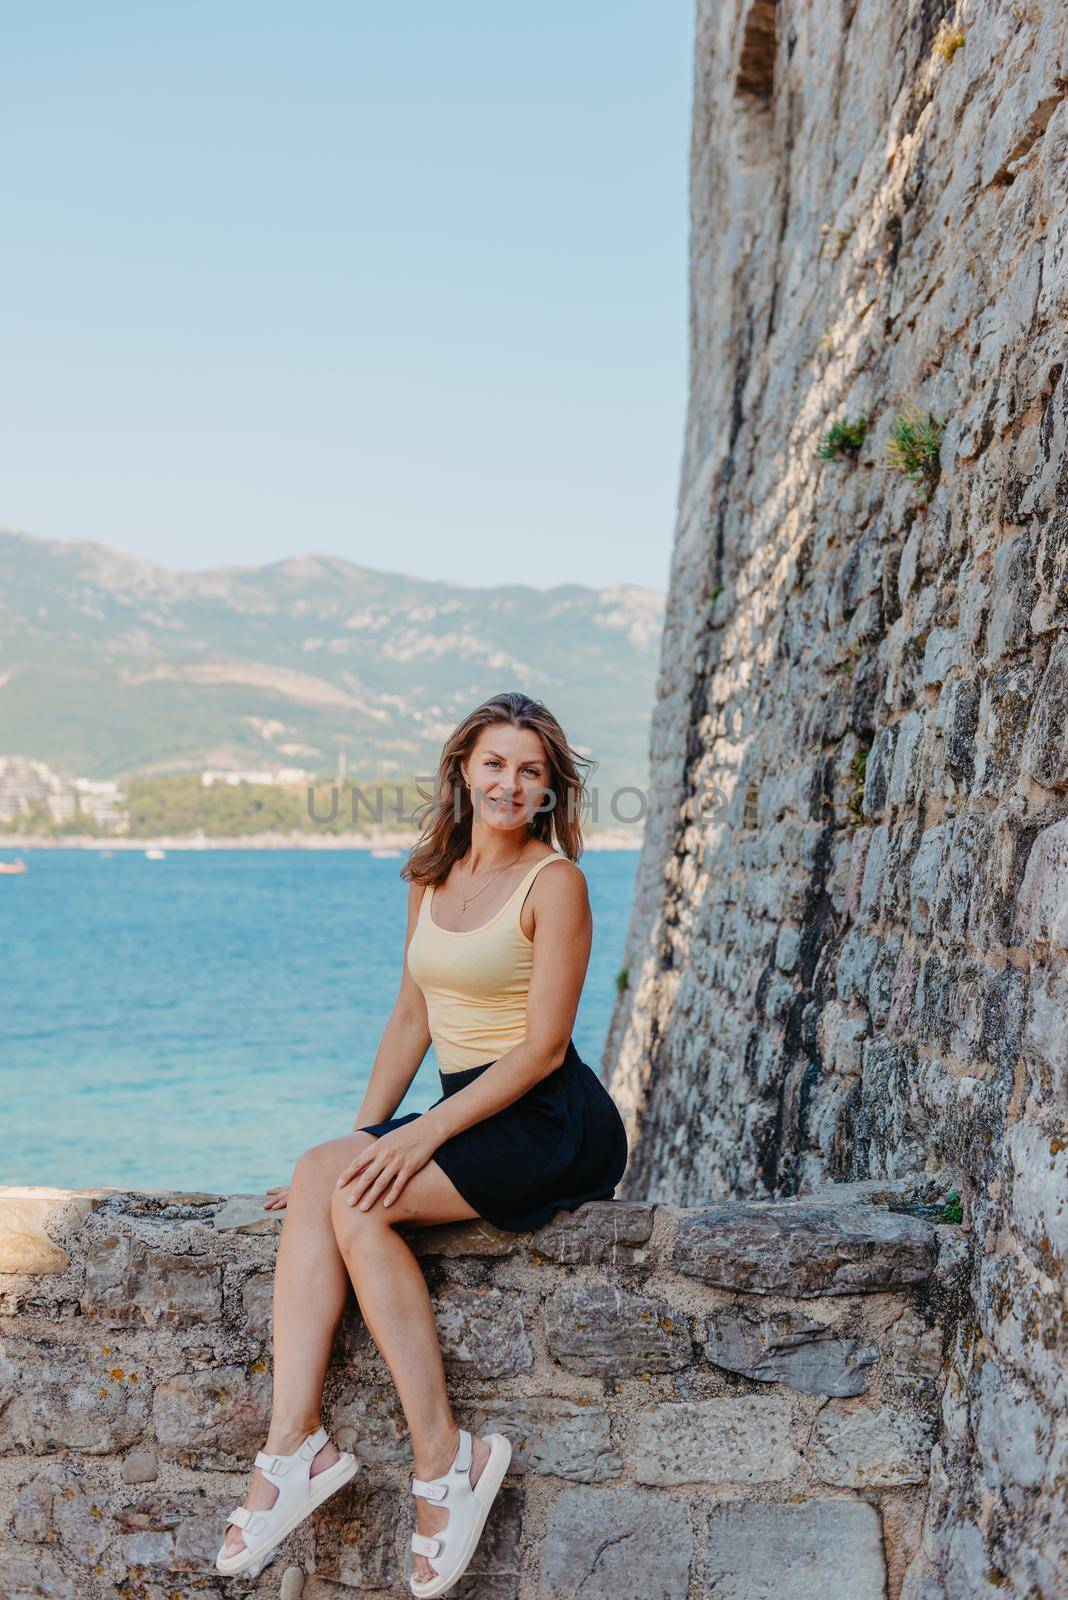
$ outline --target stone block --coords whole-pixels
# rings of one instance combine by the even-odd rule
[[[1029,1502],[1029,1492],[1041,1488],[1046,1475],[1046,1464],[1051,1451],[1054,1417],[1039,1405],[1023,1384],[1005,1374],[995,1361],[987,1358],[980,1370],[975,1440],[986,1483],[1021,1514]]]
[[[990,674],[983,686],[980,703],[974,793],[994,799],[1003,793],[1018,771],[1021,755],[1021,746],[1032,717],[1035,694],[1034,669],[1026,662],[1005,666]]]
[[[252,1337],[259,1340],[267,1340],[270,1335],[272,1320],[274,1276],[273,1271],[253,1273],[241,1287],[241,1304],[245,1328]]]
[[[356,1590],[393,1589],[402,1576],[398,1559],[399,1536],[408,1532],[409,1509],[392,1484],[382,1484],[364,1474],[359,1474],[327,1502],[314,1523],[315,1567],[316,1575]],[[415,1526],[412,1500],[411,1527]]]
[[[878,951],[872,963],[866,997],[874,1028],[881,1028],[886,1025],[894,998],[894,978],[903,952],[899,940],[892,938],[880,944]]]
[[[982,1039],[982,1054],[1008,1079],[1013,1072],[1020,1054],[1028,1002],[1028,981],[1025,975],[1010,966],[991,975],[983,999],[981,1017]]]
[[[893,1380],[899,1392],[924,1405],[934,1405],[940,1371],[943,1331],[939,1323],[929,1328],[915,1312],[909,1310],[893,1326],[891,1370]]]
[[[777,968],[782,972],[791,973],[796,970],[800,943],[801,930],[795,926],[784,925],[779,928],[776,938],[774,961]]]
[[[887,726],[876,733],[866,761],[863,806],[864,814],[877,822],[885,812],[896,741],[896,729]]]
[[[916,779],[924,728],[924,718],[922,713],[914,711],[906,714],[896,726],[897,737],[895,742],[891,772],[886,791],[886,802],[899,807],[911,805],[914,801],[916,792]]]
[[[572,1372],[610,1376],[679,1370],[693,1361],[693,1344],[687,1315],[675,1312],[663,1299],[622,1289],[614,1284],[589,1283],[579,1280],[556,1291],[545,1306],[545,1333],[551,1357]]]
[[[923,831],[909,870],[909,897],[912,930],[918,934],[930,934],[932,927],[932,916],[947,839],[947,831],[944,825],[938,824]]]
[[[920,1064],[914,1051],[891,1044],[885,1035],[881,1034],[868,1041],[865,1047],[862,1079],[855,1116],[853,1161],[855,1170],[878,1170],[884,1151],[893,1150],[889,1163],[890,1171],[914,1171],[921,1162],[927,1133],[920,1089]]]
[[[115,1512],[115,1524],[126,1567],[135,1566],[168,1573],[201,1577],[215,1573],[215,1558],[225,1534],[225,1518],[232,1504],[239,1503],[242,1495],[234,1501],[198,1491],[160,1491],[147,1494]]]
[[[866,856],[859,898],[859,912],[861,920],[874,921],[878,919],[889,853],[890,839],[889,828],[883,823],[873,829]]]
[[[847,1409],[832,1400],[819,1414],[808,1447],[809,1465],[824,1483],[859,1488],[878,1488],[925,1482],[928,1473],[933,1434],[929,1417],[914,1412],[882,1408],[872,1411],[855,1408]]]
[[[434,1298],[434,1312],[447,1370],[468,1372],[482,1379],[510,1376],[533,1366],[533,1352],[524,1322],[521,1296],[495,1288],[454,1287]]]
[[[1068,1123],[1068,1031],[1063,1024],[1068,1012],[1068,972],[1046,969],[1032,971],[1028,1007],[1022,1043],[1031,1078],[1041,1102],[1047,1107],[1051,1117]]]
[[[541,1546],[538,1578],[533,1600],[681,1600],[688,1595],[693,1554],[693,1534],[688,1511],[684,1503],[656,1491],[623,1487],[608,1489],[569,1485],[554,1500]]]
[[[944,758],[947,771],[953,779],[962,784],[968,784],[974,775],[975,761],[975,740],[978,723],[980,696],[976,684],[970,680],[956,679],[945,687],[939,706],[939,712],[944,738]]]
[[[947,1528],[945,1560],[945,1600],[1006,1600],[1006,1575],[999,1566],[994,1529],[986,1535],[966,1516],[960,1516]]]
[[[350,1585],[341,1586],[330,1580],[317,1577],[313,1575],[307,1577],[300,1593],[301,1600],[353,1600],[353,1591]]]
[[[733,1484],[779,1482],[792,1476],[802,1467],[802,1459],[792,1444],[789,1407],[776,1395],[749,1395],[700,1401],[662,1403],[638,1415],[633,1450],[633,1472],[637,1482],[661,1487],[690,1483]]]
[[[97,1346],[70,1347],[6,1338],[0,1344],[0,1455],[19,1449],[42,1452],[65,1448],[96,1455],[109,1454],[141,1441],[148,1424],[151,1389],[138,1372],[112,1348],[104,1355]]]
[[[872,1342],[789,1311],[765,1315],[742,1306],[730,1305],[717,1310],[708,1320],[704,1349],[707,1359],[714,1365],[765,1383],[780,1382],[795,1391],[844,1398],[862,1393],[869,1385],[871,1368],[878,1359],[878,1349]]]
[[[68,1252],[53,1240],[51,1232],[61,1228],[65,1236],[77,1230],[100,1203],[99,1198],[45,1186],[2,1186],[0,1190],[0,1272],[38,1276],[65,1272],[70,1260]]]
[[[229,1197],[224,1204],[213,1216],[213,1226],[219,1231],[249,1234],[279,1234],[284,1224],[284,1212],[264,1211],[263,1206],[267,1195],[258,1195],[234,1195]]]
[[[1015,1124],[1008,1136],[1007,1147],[1012,1173],[1011,1211],[1014,1224],[1030,1241],[1041,1264],[1052,1274],[1056,1272],[1055,1261],[1068,1262],[1068,1140],[1055,1121],[1044,1127],[1027,1118]]]
[[[620,1476],[623,1467],[622,1458],[613,1446],[610,1418],[603,1404],[569,1400],[550,1395],[472,1402],[468,1408],[469,1420],[463,1424],[475,1432],[501,1431],[510,1439],[513,1449],[509,1472],[519,1474],[533,1473],[583,1483],[601,1482]]]
[[[719,1600],[831,1600],[885,1600],[885,1565],[879,1514],[872,1506],[858,1501],[813,1499],[796,1503],[736,1503],[713,1506],[708,1515],[707,1567],[712,1579],[710,1594]]]
[[[652,1233],[654,1210],[653,1205],[621,1201],[588,1202],[573,1213],[559,1210],[547,1224],[532,1234],[530,1242],[533,1249],[547,1258],[564,1265],[600,1264],[609,1266],[622,1265],[643,1258],[642,1246],[648,1243]]]
[[[1016,652],[1029,645],[1030,619],[1037,593],[1034,581],[1035,562],[1029,532],[1023,531],[1001,543],[994,556],[994,591],[998,597],[998,604],[992,609],[987,635],[987,653],[990,661],[997,661],[1003,654]]]
[[[411,1445],[406,1422],[394,1387],[372,1385],[361,1375],[355,1383],[346,1386],[339,1394],[331,1408],[331,1433],[337,1446],[354,1454],[360,1462],[375,1468],[387,1466],[409,1467],[411,1457]]]
[[[156,1481],[158,1474],[158,1458],[155,1451],[151,1449],[131,1450],[123,1460],[121,1475],[124,1482],[130,1484],[136,1484]]]
[[[1041,942],[1061,951],[1068,950],[1068,818],[1040,831],[1035,839],[1028,856],[1017,901],[1017,926],[1020,939],[1024,943]]]
[[[84,1600],[84,1575],[77,1579],[66,1571],[58,1558],[50,1552],[20,1549],[6,1541],[0,1545],[0,1594],[7,1600]]]
[[[9,1529],[15,1538],[32,1543],[55,1545],[78,1564],[91,1567],[101,1565],[113,1530],[108,1517],[109,1497],[105,1488],[58,1462],[50,1462],[18,1491]]]
[[[220,1320],[222,1313],[222,1264],[194,1256],[169,1253],[151,1247],[147,1242],[129,1233],[112,1233],[94,1242],[86,1256],[85,1284],[81,1301],[82,1311],[119,1323],[192,1325]]]
[[[1063,514],[1052,516],[1040,536],[1038,561],[1036,565],[1038,580],[1036,600],[1030,620],[1031,631],[1038,633],[1062,630],[1068,620],[1068,517]],[[1060,422],[1063,437],[1064,418]]]
[[[439,1256],[445,1258],[482,1257],[496,1258],[512,1255],[517,1247],[517,1234],[499,1229],[482,1219],[431,1227],[413,1226],[403,1228],[403,1232],[415,1254],[419,1256]]]
[[[680,1271],[717,1287],[759,1293],[810,1296],[884,1291],[926,1282],[936,1264],[937,1242],[933,1227],[919,1218],[880,1211],[872,1207],[821,1206],[802,1201],[737,1203],[718,1206],[684,1216],[679,1225],[672,1259]]]
[[[157,1385],[153,1408],[153,1417],[161,1455],[165,1460],[203,1467],[228,1467],[245,1464],[264,1444],[270,1417],[271,1381],[268,1371],[248,1373],[242,1366],[230,1365],[178,1376]]]
[[[1055,641],[1046,671],[1039,685],[1022,752],[1023,767],[1036,781],[1047,789],[1062,790],[1068,786],[1068,639],[1062,636]]]
[[[960,659],[961,651],[958,633],[955,628],[934,627],[930,631],[925,643],[920,682],[927,688],[942,684]]]

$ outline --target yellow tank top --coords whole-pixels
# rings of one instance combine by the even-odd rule
[[[521,883],[488,923],[467,931],[442,930],[431,917],[435,885],[425,886],[417,923],[408,945],[407,964],[426,1001],[430,1033],[441,1070],[444,1074],[494,1061],[523,1040],[526,1033],[526,1002],[532,968],[533,943],[522,930],[520,918],[527,891],[537,873],[552,861],[569,859],[558,851],[535,862]]]

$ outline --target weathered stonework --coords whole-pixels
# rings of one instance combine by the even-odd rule
[[[924,1345],[942,1346],[955,1308],[943,1285],[960,1245],[961,1230],[886,1211],[883,1197],[849,1189],[831,1202],[717,1207],[716,1214],[636,1203],[591,1204],[526,1236],[477,1225],[408,1230],[428,1278],[460,1425],[504,1431],[513,1442],[513,1463],[459,1600],[678,1599],[789,1593],[899,1599],[902,1550],[915,1550],[943,1403]],[[336,1442],[359,1458],[357,1478],[288,1539],[260,1574],[221,1582],[213,1566],[228,1509],[243,1499],[253,1453],[263,1445],[271,1402],[270,1295],[279,1218],[250,1198],[94,1192],[81,1207],[55,1201],[45,1216],[38,1270],[0,1273],[0,1597],[4,1600],[200,1600],[236,1592],[305,1600],[407,1594],[408,1536],[415,1522],[407,1428],[389,1375],[352,1301],[338,1332],[323,1410]],[[723,1239],[763,1238],[778,1275],[772,1285],[723,1287],[705,1280]],[[755,1539],[754,1584],[745,1590],[745,1544]],[[1030,1417],[1019,1413],[1009,1436],[1023,1449]]]
[[[692,157],[691,392],[651,756],[653,797],[604,1075],[631,1129],[632,1157],[621,1194],[694,1207],[746,1196],[808,1194],[828,1181],[903,1180],[928,1203],[960,1191],[972,1250],[956,1276],[961,1322],[949,1349],[943,1437],[922,1546],[910,1564],[905,1600],[1052,1600],[1068,1591],[1065,1262],[1068,1255],[1068,284],[1068,78],[1063,7],[1054,2],[698,0]],[[894,417],[910,403],[947,419],[925,498],[883,463]],[[887,1444],[842,1433],[822,1440],[856,1482],[877,1470]],[[870,425],[858,453],[820,460],[816,442],[834,420],[864,416]],[[768,1277],[775,1261],[760,1245],[731,1269]],[[756,1371],[743,1331],[724,1334],[742,1371]],[[916,1383],[930,1382],[931,1350],[908,1356]],[[780,1330],[772,1369],[784,1373]]]

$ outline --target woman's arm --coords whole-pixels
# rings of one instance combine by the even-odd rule
[[[417,921],[424,890],[423,884],[409,883],[408,916],[399,993],[376,1053],[371,1073],[353,1128],[381,1122],[392,1117],[402,1101],[426,1054],[431,1042],[425,999],[407,967],[407,951]]]
[[[526,1036],[465,1087],[450,1095],[420,1116],[375,1140],[338,1176],[337,1187],[352,1186],[348,1201],[366,1211],[380,1200],[387,1208],[397,1199],[409,1177],[423,1168],[446,1139],[509,1105],[563,1062],[572,1031],[592,945],[592,922],[585,876],[571,863],[566,871],[557,867],[553,874],[541,873],[529,895],[535,919],[531,980],[527,997]]]

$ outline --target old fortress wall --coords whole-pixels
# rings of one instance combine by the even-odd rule
[[[1050,0],[880,4],[859,0],[698,0],[692,157],[691,392],[652,750],[653,792],[666,798],[650,820],[606,1069],[636,1143],[625,1192],[661,1203],[804,1193],[824,1183],[880,1180],[929,1203],[959,1191],[972,1257],[964,1306],[949,1346],[924,1545],[907,1600],[1049,1599],[1066,1592],[1065,1261],[1068,1252],[1068,583],[1066,272],[1068,116],[1064,8]],[[937,419],[942,438],[912,478],[885,465],[896,419],[912,407]],[[864,441],[823,460],[816,447],[833,422],[866,418]]]

